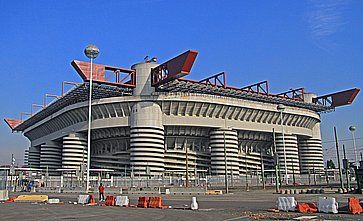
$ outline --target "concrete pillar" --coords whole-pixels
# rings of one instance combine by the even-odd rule
[[[135,175],[162,175],[164,171],[164,129],[162,121],[162,112],[160,106],[154,102],[146,101],[142,101],[135,104],[132,108],[130,119],[130,165]],[[151,69],[158,65],[155,63],[142,63],[133,65],[132,69],[136,69],[136,87],[133,92],[134,96],[144,96],[151,95],[155,90],[151,85]]]
[[[227,168],[229,175],[232,169],[234,175],[239,175],[238,149],[238,140],[237,131],[230,129],[224,128],[219,129],[211,130],[210,135],[211,159],[211,169],[213,175],[225,175],[225,157],[224,146],[225,144],[227,155],[226,153],[227,159]]]
[[[299,142],[299,150],[300,166],[301,172],[306,174],[309,170],[311,171],[315,170],[316,173],[323,173],[324,171],[323,149],[322,148],[320,129],[320,123],[318,123],[313,127],[312,132],[312,137],[310,138],[304,139],[300,139]]]
[[[298,151],[298,144],[297,137],[296,135],[288,134],[284,134],[285,142],[286,164],[288,174],[293,174],[293,169],[295,175],[299,175],[300,173],[300,169]],[[281,170],[281,174],[285,174],[285,160],[284,155],[283,138],[282,134],[276,134],[276,149],[279,159],[280,166]]]

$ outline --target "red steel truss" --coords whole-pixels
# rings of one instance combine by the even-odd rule
[[[208,85],[216,86],[220,86],[224,88],[226,88],[227,87],[226,82],[226,73],[224,72],[220,72],[222,73],[219,73],[204,79],[199,81],[199,83],[205,84]]]
[[[158,86],[162,84],[185,76],[188,75],[190,71],[198,53],[198,52],[193,50],[189,50],[185,52],[184,53],[177,56],[152,69],[151,75],[152,81],[152,85],[154,86]]]
[[[352,89],[346,90],[334,93],[313,98],[313,103],[319,104],[321,105],[333,107],[333,108],[341,106],[348,105],[352,103],[359,92],[361,90],[358,88],[354,88]]]
[[[240,89],[252,93],[263,94],[268,95],[269,93],[268,85],[268,81],[267,80],[246,86]]]
[[[93,64],[93,81],[101,83],[104,83],[118,85],[126,87],[136,87],[136,74],[134,70],[126,69],[118,67],[110,66],[99,64]],[[71,64],[84,81],[89,81],[90,77],[90,63],[81,61],[74,60]],[[120,76],[123,74],[125,76]]]

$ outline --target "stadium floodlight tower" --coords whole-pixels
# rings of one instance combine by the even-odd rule
[[[358,158],[356,145],[355,136],[356,127],[354,126],[350,126],[349,129],[352,134],[353,145],[355,156],[355,165],[358,170],[359,166]]]
[[[87,164],[86,193],[90,192],[89,191],[90,185],[90,164],[91,142],[91,124],[92,118],[91,120],[92,106],[92,90],[93,70],[93,59],[94,59],[98,56],[99,52],[99,50],[95,45],[91,44],[85,48],[84,52],[86,56],[90,59],[90,65],[89,86],[89,95],[88,116],[88,122],[87,151]]]
[[[288,184],[288,173],[287,168],[286,151],[285,139],[284,130],[283,113],[285,109],[285,105],[281,104],[280,103],[277,107],[277,109],[280,113],[281,125],[282,138],[283,146],[284,164],[285,176],[285,182],[287,186]]]

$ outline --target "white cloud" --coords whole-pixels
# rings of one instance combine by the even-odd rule
[[[329,39],[329,38],[341,29],[344,24],[343,14],[347,1],[341,0],[309,0],[309,11],[307,14],[307,19],[309,26],[309,30],[312,38],[317,45],[325,50],[329,50],[336,44]]]

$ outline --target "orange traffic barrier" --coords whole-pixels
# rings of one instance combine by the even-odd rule
[[[18,198],[16,197],[12,197],[8,198],[5,202],[7,203],[14,202],[14,199]]]
[[[348,199],[348,209],[350,213],[355,214],[359,214],[363,212],[363,210],[361,206],[360,205],[359,199],[354,197],[352,197]]]
[[[96,205],[98,204],[96,202],[93,195],[89,195],[89,200],[88,205],[93,205],[91,206]]]
[[[162,203],[162,198],[160,197],[150,197],[149,200],[148,207],[151,208],[165,208]]]
[[[296,210],[301,213],[316,213],[318,210],[317,206],[313,203],[297,203]]]
[[[106,197],[105,205],[108,206],[115,206],[115,197],[112,195]]]
[[[137,208],[138,207],[147,208],[148,206],[148,198],[146,197],[139,197],[138,202]]]

